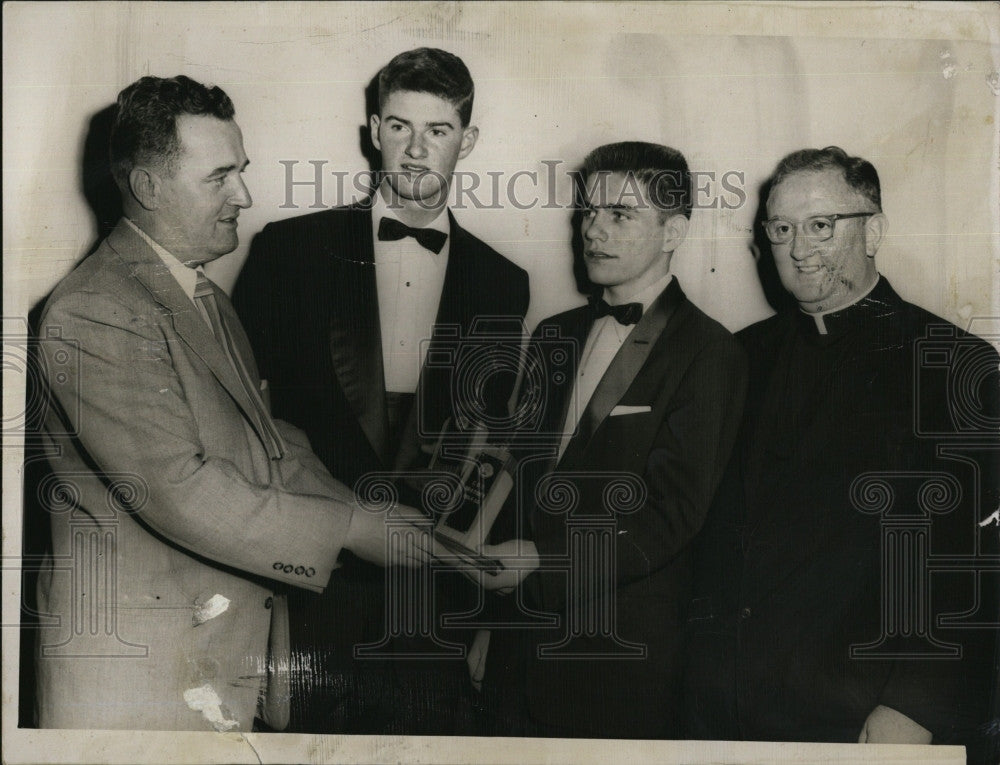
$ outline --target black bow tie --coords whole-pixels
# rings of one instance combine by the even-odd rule
[[[643,312],[642,304],[637,302],[611,306],[602,298],[600,299],[592,299],[591,306],[595,320],[609,315],[613,317],[618,323],[626,326],[636,324],[642,316]]]
[[[421,228],[413,228],[393,218],[381,217],[377,236],[380,241],[394,241],[409,237],[414,238],[420,245],[436,254],[440,253],[447,239],[447,234],[437,229]]]

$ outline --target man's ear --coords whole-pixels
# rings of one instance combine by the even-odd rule
[[[881,242],[887,231],[888,223],[886,216],[881,213],[876,213],[867,219],[865,226],[865,247],[867,257],[874,258]]]
[[[129,188],[132,195],[143,208],[150,211],[156,210],[159,206],[159,199],[162,187],[160,178],[153,170],[142,167],[137,167],[132,169],[129,175]]]
[[[470,126],[463,129],[463,138],[458,158],[463,159],[469,155],[473,149],[477,141],[479,133],[478,127],[474,126]]]
[[[689,219],[684,215],[679,213],[671,216],[667,219],[664,225],[663,237],[661,250],[665,252],[673,252],[685,240],[689,226]]]
[[[376,150],[381,151],[380,139],[379,138],[380,116],[373,113],[370,117],[369,123],[370,133],[370,138]]]

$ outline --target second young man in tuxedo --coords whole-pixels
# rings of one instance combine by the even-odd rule
[[[702,524],[735,438],[745,391],[747,361],[732,335],[687,300],[670,268],[673,253],[686,237],[692,205],[691,176],[683,155],[667,146],[628,141],[596,148],[583,162],[584,199],[579,227],[587,276],[597,289],[589,304],[544,320],[535,331],[528,359],[556,358],[545,346],[574,340],[580,354],[568,374],[525,375],[547,381],[544,411],[534,435],[552,434],[541,458],[523,449],[519,485],[530,542],[494,547],[526,575],[523,596],[538,609],[561,616],[552,630],[494,630],[485,672],[487,694],[500,687],[499,698],[491,698],[501,720],[495,732],[522,735],[663,738],[679,734],[681,612],[689,597],[691,566],[689,543]],[[516,576],[486,580],[487,587],[506,588]],[[597,557],[579,557],[587,549]]]
[[[270,386],[274,412],[305,430],[315,451],[333,475],[351,486],[368,473],[419,468],[427,463],[427,447],[455,410],[449,369],[424,364],[434,326],[447,325],[458,331],[459,342],[468,335],[477,316],[523,319],[529,299],[528,274],[459,226],[447,205],[453,169],[475,146],[479,129],[471,124],[474,84],[462,59],[442,50],[423,48],[398,54],[378,75],[378,111],[370,116],[371,140],[381,156],[381,177],[370,201],[268,224],[255,239],[233,298]],[[353,733],[447,734],[467,731],[453,718],[455,701],[440,683],[469,683],[461,658],[441,672],[423,672],[419,683],[403,682],[389,664],[352,658],[355,645],[380,641],[385,631],[382,570],[351,560],[335,574],[323,599],[302,596],[291,599],[292,647],[302,660],[293,707],[293,729]],[[497,407],[509,390],[495,391]]]

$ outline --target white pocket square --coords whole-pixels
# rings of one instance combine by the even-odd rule
[[[647,413],[651,411],[651,407],[647,405],[645,406],[630,406],[618,405],[611,411],[609,416],[618,416],[643,413]]]

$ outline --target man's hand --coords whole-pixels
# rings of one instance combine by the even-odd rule
[[[476,633],[472,644],[469,648],[466,660],[469,671],[471,684],[477,692],[481,690],[486,667],[486,659],[491,636],[491,630],[480,629]]]
[[[911,719],[899,712],[889,707],[879,705],[871,712],[866,720],[858,739],[859,743],[914,744],[930,744],[932,740],[932,733]]]
[[[343,547],[366,561],[384,566],[390,563],[411,567],[418,567],[429,563],[433,554],[444,554],[432,537],[433,521],[415,509],[407,506],[397,506],[389,514],[369,512],[359,507],[354,510]]]
[[[481,555],[500,560],[503,564],[503,568],[497,575],[485,574],[478,577],[484,589],[503,595],[509,594],[530,574],[538,569],[540,564],[537,548],[531,540],[514,539],[497,545],[484,545],[481,550]]]

